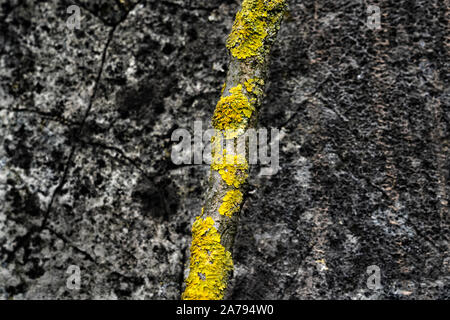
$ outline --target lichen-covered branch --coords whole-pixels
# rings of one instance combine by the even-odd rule
[[[227,47],[231,55],[228,73],[223,89],[212,118],[212,124],[215,129],[215,134],[211,139],[212,159],[209,186],[206,196],[206,201],[201,214],[196,219],[192,228],[192,242],[190,250],[190,268],[182,298],[188,300],[218,300],[224,298],[233,269],[232,250],[249,171],[248,160],[248,142],[240,144],[247,130],[256,126],[258,111],[262,101],[270,50],[279,28],[286,5],[285,0],[243,0],[240,10],[237,14],[232,30],[227,41]]]

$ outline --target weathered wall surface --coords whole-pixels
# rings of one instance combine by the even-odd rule
[[[129,1],[58,1],[4,0],[0,8],[0,297],[4,299],[39,298],[109,298],[178,299],[182,289],[193,218],[200,212],[209,166],[193,165],[175,166],[171,161],[171,133],[178,128],[193,130],[193,120],[209,121],[226,74],[228,58],[224,44],[239,5],[238,1],[199,0]],[[266,98],[260,114],[260,126],[282,129],[279,173],[263,177],[258,166],[252,170],[250,192],[245,204],[234,252],[235,274],[230,295],[234,299],[368,298],[449,298],[450,286],[449,227],[449,42],[449,2],[440,0],[394,1],[291,1],[274,49]],[[368,3],[381,7],[381,30],[371,30],[366,26]],[[382,289],[374,290],[367,288],[367,266],[380,267]],[[66,286],[68,266],[80,266],[81,290],[71,290]],[[69,30],[67,7],[74,3],[81,8],[80,30]]]

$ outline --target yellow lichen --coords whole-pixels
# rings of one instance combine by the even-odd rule
[[[214,221],[210,216],[205,219],[197,217],[192,228],[192,242],[191,247],[190,270],[189,276],[186,280],[186,289],[182,296],[183,300],[218,300],[223,299],[228,274],[233,268],[233,263],[231,253],[225,249],[221,243],[221,237],[214,225]]]
[[[248,163],[244,155],[238,154],[239,155],[228,154],[224,149],[222,154],[215,154],[213,157],[211,167],[214,170],[218,171],[222,178],[228,185],[233,186],[237,188],[247,180],[248,174]]]
[[[250,93],[260,94],[260,90],[255,90],[257,84],[261,86],[265,85],[264,84],[264,80],[259,78],[250,78],[252,79],[248,79],[244,84],[246,88],[246,90]]]
[[[253,78],[228,90],[226,83],[222,88],[221,97],[217,105],[211,122],[216,130],[216,135],[211,138],[212,148],[212,159],[211,170],[217,171],[228,186],[220,185],[219,192],[224,186],[227,191],[219,208],[219,215],[231,217],[239,210],[243,200],[243,193],[239,188],[248,179],[248,163],[245,154],[229,152],[222,147],[222,135],[226,138],[226,142],[239,145],[234,138],[248,127],[249,121],[255,109],[254,105],[262,92],[263,80],[258,78]],[[231,254],[223,245],[222,241],[228,245],[229,241],[224,241],[216,228],[214,219],[206,214],[202,207],[201,215],[197,217],[192,227],[192,237],[189,275],[186,280],[186,288],[181,298],[187,300],[216,300],[223,299],[228,279],[233,269],[233,262]],[[227,41],[227,47],[233,56],[239,59],[245,59],[264,52],[264,42],[266,37],[274,31],[279,24],[283,10],[278,10],[285,4],[285,0],[243,0],[242,8],[238,13],[231,33]],[[259,55],[257,61],[263,61],[265,55]],[[226,224],[219,229],[227,228]],[[228,144],[227,149],[231,150]]]
[[[223,199],[223,201],[219,209],[219,213],[222,215],[226,215],[226,216],[230,217],[236,212],[239,210],[239,206],[242,202],[243,198],[243,195],[241,191],[237,190],[231,190],[226,193],[226,194]]]
[[[285,0],[243,0],[241,11],[238,11],[232,30],[227,40],[227,47],[233,56],[239,59],[245,59],[249,57],[257,55],[263,46],[263,42],[268,34],[268,28],[271,28],[276,23],[277,19],[271,16],[270,10],[271,11],[283,5],[284,5]]]
[[[254,110],[254,106],[249,101],[242,91],[243,87],[239,84],[229,90],[232,95],[226,96],[222,96],[217,105],[212,119],[212,123],[215,128],[219,130],[227,130],[234,131],[242,128],[245,118],[250,118]]]
[[[216,134],[211,137],[211,158],[214,160],[218,155],[222,153],[222,140],[220,135],[216,132]]]
[[[226,87],[226,83],[224,83],[221,90],[221,95],[222,95]]]

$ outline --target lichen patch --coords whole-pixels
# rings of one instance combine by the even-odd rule
[[[210,216],[204,219],[197,217],[192,228],[192,236],[190,270],[189,276],[186,280],[186,289],[182,296],[183,300],[219,300],[223,299],[228,274],[233,268],[233,263],[231,253],[225,249],[221,243],[220,235],[214,225],[214,221]]]

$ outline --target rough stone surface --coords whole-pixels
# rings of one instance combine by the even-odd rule
[[[209,121],[226,75],[228,56],[224,45],[240,1],[196,0],[56,1],[2,0],[0,4],[0,299],[78,299],[179,299],[183,287],[193,218],[200,213],[209,168],[205,165],[176,165],[171,162],[172,132],[179,127],[193,132],[193,120]],[[281,129],[279,173],[271,176],[261,175],[258,165],[252,169],[250,189],[241,217],[234,253],[235,272],[229,297],[236,299],[450,299],[449,212],[449,125],[450,113],[448,0],[372,1],[381,8],[381,30],[367,28],[367,2],[349,0],[327,1],[291,1],[272,55],[267,95],[260,114],[260,126]],[[81,29],[72,31],[67,26],[67,8],[74,4],[81,8]],[[367,287],[367,268],[373,264],[381,270],[381,288],[374,290]],[[73,264],[81,270],[81,288],[75,291],[67,287],[68,269]]]

